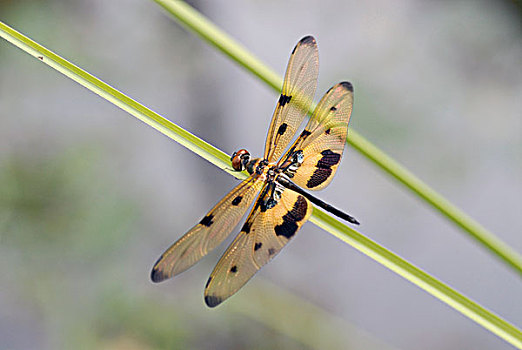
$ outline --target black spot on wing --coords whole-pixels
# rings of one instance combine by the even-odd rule
[[[308,207],[308,203],[306,199],[303,196],[299,195],[290,213],[286,214],[286,215],[290,215],[294,218],[296,222],[302,221],[305,217],[307,212]]]
[[[207,280],[206,286],[205,284],[205,289],[208,288],[209,285],[212,279],[212,277],[208,277],[210,278]]]
[[[241,230],[241,231],[246,233],[246,234],[250,233],[251,228],[252,224],[251,222],[247,221],[246,221],[243,226]]]
[[[151,273],[150,277],[153,282],[156,283],[160,282],[171,277],[171,276],[166,273],[158,267],[159,263],[161,262],[164,257],[165,253],[158,258],[158,259],[155,263],[151,272]]]
[[[150,279],[151,277],[152,282],[157,283],[158,283],[168,278],[169,278],[162,270],[156,269],[156,267],[155,265],[151,272]]]
[[[326,150],[320,153],[324,156],[317,162],[317,167],[322,168],[328,168],[332,166],[336,165],[340,162],[341,156],[340,154],[333,152],[330,150]]]
[[[254,247],[254,251],[256,251],[262,247],[262,243],[260,242],[256,242],[258,243],[255,243]]]
[[[309,188],[313,188],[318,186],[327,180],[330,176],[332,172],[332,168],[319,168],[315,170],[313,174],[307,182],[306,186]]]
[[[347,81],[339,83],[339,85],[343,86],[345,89],[351,92],[353,92],[354,91],[353,86],[350,82],[345,82]]]
[[[325,129],[325,134],[329,135],[331,131],[331,130],[329,127],[326,131]]]
[[[213,223],[212,219],[214,218],[214,215],[210,214],[206,216],[200,221],[200,225],[201,224],[205,226],[210,227]]]
[[[311,36],[305,36],[298,42],[292,51],[292,54],[294,54],[298,46],[303,45],[310,45],[315,43],[315,39]]]
[[[313,36],[312,36],[309,35],[302,38],[299,43],[302,44],[306,45],[310,45],[315,43],[315,40]]]
[[[311,133],[311,132],[305,129],[306,130],[303,130],[300,136],[304,139],[308,137]]]
[[[270,256],[275,254],[276,250],[273,248],[269,248],[268,251],[268,253]]]
[[[237,266],[235,265],[231,267],[230,270],[231,273],[236,273],[237,271]]]
[[[282,123],[279,127],[277,132],[279,135],[283,135],[286,132],[288,125],[287,123]]]
[[[296,233],[299,227],[297,223],[303,220],[306,215],[307,211],[308,204],[306,200],[303,196],[298,196],[297,200],[294,204],[292,210],[283,216],[283,223],[275,227],[274,230],[277,236],[283,236],[289,239]]]
[[[284,94],[281,94],[280,97],[279,101],[279,105],[282,107],[288,103],[289,103],[292,97],[293,96],[288,96]]]
[[[327,180],[331,175],[333,171],[330,167],[337,165],[340,161],[341,155],[330,150],[326,150],[321,153],[323,157],[317,162],[315,171],[314,172],[308,181],[306,186],[309,188],[313,188],[318,186]]]
[[[238,196],[232,201],[232,205],[236,206],[240,204],[242,200],[243,197],[242,196]]]
[[[334,106],[333,105],[330,109],[330,111],[334,111],[333,112],[337,110],[338,109]]]
[[[205,303],[210,307],[214,307],[218,305],[223,302],[223,299],[220,297],[208,295],[203,299],[205,299]]]
[[[277,236],[283,236],[289,239],[296,233],[298,229],[298,225],[293,221],[284,221],[282,224],[278,225],[274,228],[274,230]],[[271,256],[270,252],[269,253]]]

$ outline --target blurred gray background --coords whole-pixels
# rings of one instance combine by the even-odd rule
[[[0,39],[0,349],[244,349],[301,348],[392,349],[510,349],[509,345],[436,299],[314,225],[306,224],[294,241],[235,296],[216,309],[208,310],[202,299],[203,286],[223,247],[175,280],[157,285],[149,281],[150,268],[165,248],[195,224],[237,181],[191,152]],[[282,75],[291,50],[300,37],[312,33],[318,41],[321,62],[317,98],[338,81],[350,80],[355,88],[355,105],[350,125],[516,249],[522,252],[522,80],[521,7],[511,1],[400,1],[191,1],[193,5]],[[243,147],[260,156],[277,94],[192,34],[185,31],[152,1],[53,0],[0,1],[0,19],[229,154]],[[349,147],[333,183],[318,196],[360,219],[360,231],[520,327],[522,323],[522,284],[519,276]]]

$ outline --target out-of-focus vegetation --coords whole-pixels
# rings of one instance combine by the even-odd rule
[[[114,179],[100,178],[97,168],[108,158],[92,147],[80,147],[60,155],[35,157],[29,154],[12,154],[3,161],[0,168],[0,196],[2,243],[3,284],[9,284],[12,304],[2,309],[3,316],[15,324],[6,324],[0,333],[9,345],[9,329],[17,324],[35,318],[38,324],[28,328],[27,345],[35,341],[53,348],[100,349],[155,349],[232,347],[233,348],[271,349],[275,348],[300,349],[303,345],[248,318],[230,313],[220,320],[211,314],[204,317],[182,303],[168,307],[168,303],[152,295],[147,295],[126,282],[118,272],[130,259],[123,258],[122,243],[131,240],[136,233],[134,227],[139,217],[138,204],[131,201],[116,188]],[[209,335],[215,337],[211,343]],[[122,269],[133,267],[129,264]]]
[[[324,331],[328,313],[368,330],[378,339],[405,349],[476,348],[508,348],[501,341],[368,260],[307,224],[289,247],[260,274],[327,310],[322,317],[316,309],[291,304],[285,293],[256,280],[218,309],[205,309],[202,298],[203,285],[220,252],[216,252],[176,280],[155,286],[148,281],[148,273],[156,257],[205,213],[235,182],[224,174],[31,59],[8,44],[0,40],[0,348],[83,349],[222,349],[325,348],[330,344],[346,344],[346,348],[384,348],[379,341],[358,342],[359,332]],[[300,6],[258,2],[192,1],[199,9],[282,73],[292,46],[302,35],[313,34],[318,38],[321,61],[318,95],[339,80],[352,80],[357,94],[352,125],[520,251],[522,247],[519,232],[521,153],[520,97],[522,93],[520,18],[508,2],[423,2],[406,0],[397,2],[305,2]],[[69,0],[11,1],[0,1],[1,19],[228,152],[244,146],[259,155],[276,97],[214,51],[177,27],[153,2],[129,1],[123,7],[118,2]],[[388,182],[349,149],[335,181],[320,196],[361,218],[364,232],[520,326],[520,280],[441,220]]]

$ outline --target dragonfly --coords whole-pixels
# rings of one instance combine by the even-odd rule
[[[312,203],[353,224],[359,224],[355,218],[324,202],[306,191],[323,189],[330,183],[339,165],[344,149],[353,102],[353,88],[350,82],[341,82],[330,88],[317,105],[303,131],[289,147],[311,106],[317,85],[318,71],[318,52],[316,40],[311,36],[306,36],[297,43],[290,56],[281,93],[270,124],[265,146],[263,158],[252,158],[247,150],[242,149],[232,154],[231,165],[235,171],[247,171],[249,176],[232,190],[216,205],[190,230],[163,253],[152,269],[151,278],[152,282],[160,282],[179,274],[192,266],[223,242],[240,221],[250,206],[250,212],[239,233],[222,256],[210,276],[205,286],[204,299],[207,306],[215,307],[239,290],[258,271],[278,254],[309,218],[313,209]]]

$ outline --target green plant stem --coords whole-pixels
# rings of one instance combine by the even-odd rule
[[[522,256],[484,227],[446,199],[409,171],[351,128],[346,141],[367,158],[397,180],[459,227],[465,232],[522,276]],[[194,32],[250,72],[259,78],[279,93],[282,86],[282,78],[227,34],[198,12],[183,1],[171,0],[153,0],[172,14],[186,29]]]
[[[506,341],[516,346],[522,347],[522,332],[513,325],[427,274],[403,259],[354,230],[341,223],[315,207],[310,221],[324,229],[390,269],[447,304]],[[35,57],[38,61],[46,64],[134,116],[219,167],[240,178],[244,177],[243,173],[237,174],[231,171],[228,156],[222,152],[149,109],[128,97],[97,78],[76,66],[6,25],[0,21],[0,36],[17,47]]]
[[[275,332],[282,334],[299,342],[309,349],[353,349],[376,350],[400,350],[383,342],[373,335],[341,318],[333,313],[324,310],[308,300],[258,275],[253,281],[249,282],[251,288],[246,288],[238,296],[234,298],[234,302],[223,305],[229,311],[241,314],[262,324]]]
[[[156,113],[78,67],[52,52],[1,22],[0,23],[0,35],[5,39],[34,57],[105,99],[189,149],[220,168],[239,178],[244,178],[244,175],[240,175],[231,168],[229,156],[206,142]]]
[[[314,215],[310,220],[318,226],[331,233],[341,240],[349,244],[364,254],[370,257],[450,306],[488,329],[515,346],[522,347],[522,332],[515,327],[509,331],[505,328],[504,320],[497,318],[491,318],[491,312],[479,305],[442,282],[433,277],[402,258],[351,228],[336,220],[323,212],[316,212],[314,207]],[[503,336],[495,332],[503,328]],[[494,323],[495,331],[490,327]]]

